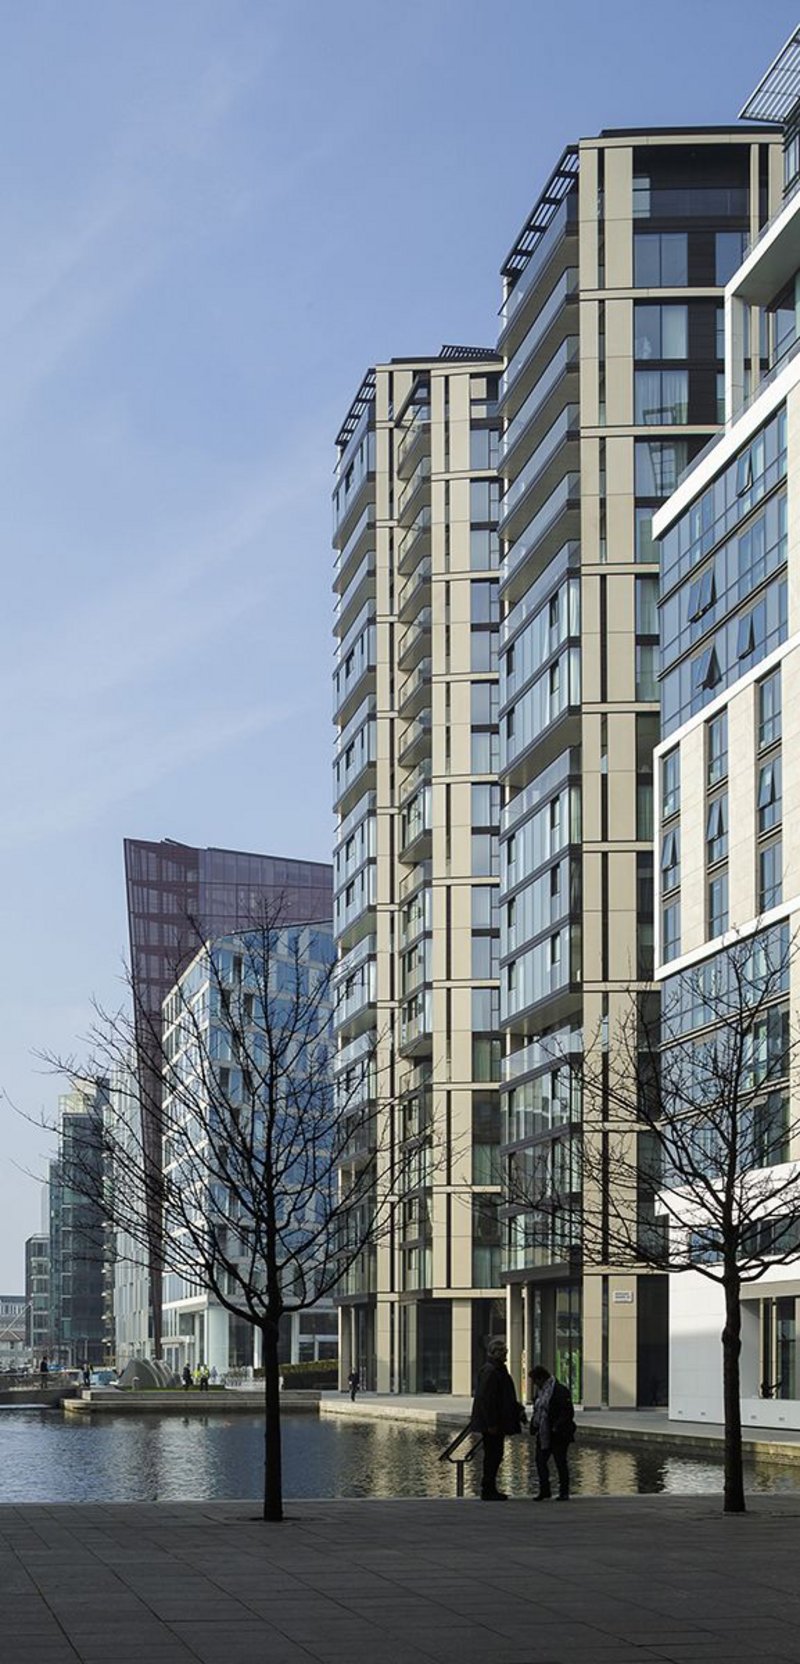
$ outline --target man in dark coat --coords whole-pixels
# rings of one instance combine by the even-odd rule
[[[551,1498],[549,1467],[551,1455],[554,1460],[559,1481],[558,1501],[568,1501],[570,1485],[567,1452],[569,1444],[574,1441],[576,1428],[573,1403],[568,1388],[556,1380],[544,1366],[538,1365],[530,1372],[536,1394],[530,1431],[536,1440],[536,1463],[539,1486],[537,1502]]]
[[[519,1433],[524,1413],[506,1366],[507,1348],[504,1340],[497,1338],[489,1342],[486,1361],[479,1372],[471,1419],[471,1428],[483,1435],[483,1468],[481,1488],[481,1500],[507,1500],[507,1495],[497,1489],[497,1474],[503,1458],[505,1437]]]

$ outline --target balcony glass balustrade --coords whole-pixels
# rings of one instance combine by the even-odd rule
[[[431,527],[431,509],[426,504],[399,541],[397,549],[397,570],[400,575],[405,575],[412,570],[418,560],[430,551]]]
[[[502,536],[512,536],[515,515],[523,510],[525,500],[535,489],[545,471],[561,449],[572,439],[579,437],[579,406],[570,404],[561,412],[538,445],[522,471],[509,487],[501,503],[501,514],[498,528]]]
[[[565,309],[570,301],[577,300],[578,284],[578,271],[570,267],[560,278],[512,355],[500,380],[499,395],[501,405],[506,403],[513,395],[516,387],[536,354],[540,352],[550,331],[558,319],[562,320],[564,330],[574,323],[575,313],[566,314]],[[508,448],[507,439],[501,439],[501,459]]]
[[[501,461],[501,466],[505,466],[511,453],[525,432],[534,425],[536,418],[554,391],[571,370],[577,371],[579,367],[579,339],[575,336],[567,336],[547,364],[504,434]]]
[[[507,295],[503,310],[503,328],[507,330],[517,315],[524,301],[540,278],[542,273],[566,237],[577,231],[577,190],[572,190],[563,200],[537,244],[517,282]]]

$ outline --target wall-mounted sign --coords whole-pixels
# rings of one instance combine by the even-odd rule
[[[630,1290],[618,1290],[612,1292],[612,1303],[619,1304],[632,1304],[634,1301],[634,1293]]]

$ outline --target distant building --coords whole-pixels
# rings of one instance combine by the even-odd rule
[[[244,1064],[256,1056],[270,1032],[258,1018],[258,989],[263,986],[258,933],[249,947],[240,933],[228,936],[202,947],[164,1003],[164,1030],[173,1086],[164,1093],[165,1142],[164,1171],[166,1180],[186,1184],[183,1134],[172,1132],[173,1126],[192,1122],[200,1151],[213,1109],[208,1093],[207,1061],[214,1058],[220,1093],[227,1104],[253,1112],[256,1100],[243,1085]],[[177,1373],[204,1363],[220,1374],[261,1363],[260,1334],[242,1317],[233,1314],[198,1280],[168,1270],[164,1277],[164,1359]],[[331,924],[277,931],[271,953],[270,984],[274,978],[276,1009],[284,1002],[289,1023],[296,1017],[301,1029],[296,1050],[305,1062],[301,1008],[295,1007],[297,970],[309,977],[327,970],[333,957]],[[338,1355],[337,1314],[331,1297],[305,1311],[286,1314],[281,1337],[281,1356],[287,1363]],[[231,1002],[241,1002],[242,1021],[252,1024],[247,1058],[237,1057],[218,997],[219,984],[228,989]],[[227,1170],[223,1150],[210,1145],[208,1168],[203,1167],[203,1184],[219,1189],[213,1174]],[[290,1168],[279,1177],[280,1201],[287,1202],[291,1184]],[[291,1084],[287,1078],[287,1105],[291,1105]],[[322,1017],[330,1009],[327,1002],[319,1008]],[[226,1241],[226,1253],[235,1252]]]
[[[111,1248],[103,1207],[103,1157],[102,1120],[107,1102],[107,1087],[101,1084],[76,1082],[73,1091],[60,1099],[58,1157],[50,1166],[51,1336],[54,1361],[66,1367],[104,1364],[110,1355],[112,1338],[109,1327],[108,1295]]]
[[[327,864],[211,848],[201,849],[169,839],[158,842],[126,838],[124,845],[132,988],[136,1023],[137,1065],[140,1099],[148,1108],[142,1123],[149,1157],[156,1167],[161,1158],[160,1097],[161,1064],[160,1045],[162,1004],[168,992],[203,942],[253,924],[264,905],[279,910],[282,923],[329,920],[332,915],[332,872]],[[161,1356],[161,1291],[158,1244],[159,1221],[151,1221],[149,1345],[156,1356]]]
[[[18,1295],[0,1295],[0,1374],[26,1369],[29,1359],[29,1353],[26,1336],[26,1298],[24,1294]]]
[[[25,1245],[25,1341],[30,1360],[35,1367],[45,1354],[49,1355],[51,1346],[50,1325],[50,1239],[48,1234],[39,1233],[28,1238]]]
[[[147,1248],[141,1230],[125,1230],[117,1226],[114,1231],[113,1312],[114,1362],[121,1371],[130,1360],[152,1357],[152,1346],[149,1269]],[[141,1116],[135,1058],[133,1054],[112,1076],[110,1091],[110,1107],[113,1118],[114,1142],[119,1141],[123,1151],[131,1160],[124,1180],[129,1187],[141,1144]]]

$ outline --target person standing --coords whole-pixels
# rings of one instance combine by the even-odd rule
[[[573,1402],[568,1388],[561,1383],[541,1364],[530,1371],[535,1393],[530,1435],[536,1437],[535,1453],[539,1490],[534,1500],[541,1501],[551,1498],[549,1469],[550,1457],[554,1460],[559,1482],[558,1501],[569,1501],[570,1482],[567,1452],[570,1443],[574,1442],[576,1429]]]
[[[360,1386],[360,1374],[358,1368],[354,1368],[348,1378],[348,1383],[350,1391],[350,1398],[354,1403]]]
[[[483,1468],[481,1486],[481,1500],[507,1500],[507,1494],[497,1489],[497,1475],[503,1459],[505,1438],[519,1433],[525,1414],[523,1406],[518,1401],[514,1385],[506,1365],[507,1351],[505,1340],[496,1337],[488,1343],[486,1361],[479,1372],[470,1424],[472,1429],[482,1434],[483,1448]]]
[[[192,1388],[192,1373],[190,1365],[187,1363],[183,1366],[182,1379],[184,1388],[188,1390]]]
[[[48,1367],[48,1359],[45,1353],[41,1358],[39,1369],[40,1377],[40,1385],[41,1389],[45,1389],[47,1385]]]

